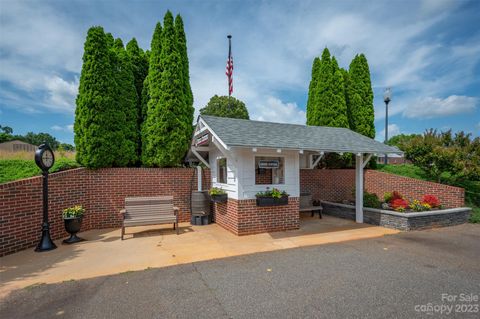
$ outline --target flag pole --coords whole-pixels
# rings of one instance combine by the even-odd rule
[[[228,108],[231,108],[231,98],[230,83],[230,79],[228,79],[227,84],[228,95],[229,97]],[[228,60],[229,61],[231,61],[231,41],[232,35],[227,35],[227,36],[229,43]]]

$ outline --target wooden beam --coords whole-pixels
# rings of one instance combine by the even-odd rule
[[[319,162],[322,158],[323,158],[324,154],[325,153],[321,152],[318,154],[320,155],[314,163],[309,163],[311,164],[310,168],[314,168]],[[313,159],[313,154],[312,157]]]
[[[367,158],[365,159],[363,159],[363,164],[362,168],[365,168],[368,163],[370,160],[373,154],[368,154]]]
[[[210,168],[210,166],[208,162],[194,149],[196,148],[191,148],[192,153],[206,166],[209,168]]]

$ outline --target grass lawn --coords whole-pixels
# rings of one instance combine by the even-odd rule
[[[41,174],[41,170],[38,168],[33,159],[33,154],[15,153],[0,153],[0,183],[3,183],[15,180],[36,176]],[[81,166],[73,159],[74,155],[68,154],[56,154],[56,160],[54,165],[50,171],[51,173],[79,167]]]
[[[472,207],[472,214],[470,220],[473,223],[480,223],[480,181],[457,181],[452,179],[448,174],[444,174],[441,178],[445,184],[461,187],[465,189],[465,203],[468,207]],[[413,178],[436,182],[436,181],[432,179],[422,170],[412,164],[389,165],[377,164],[377,170],[389,173]]]

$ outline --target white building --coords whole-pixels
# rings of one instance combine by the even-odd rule
[[[211,169],[212,186],[221,188],[228,192],[229,203],[235,201],[236,208],[245,206],[240,202],[254,199],[258,192],[265,191],[267,187],[274,188],[287,192],[294,203],[296,197],[298,211],[298,198],[300,194],[300,168],[313,168],[325,153],[330,152],[355,154],[357,178],[356,188],[357,217],[357,222],[363,222],[363,168],[373,154],[402,153],[398,149],[381,143],[345,128],[338,128],[275,123],[207,116],[199,116],[188,158],[199,161]]]

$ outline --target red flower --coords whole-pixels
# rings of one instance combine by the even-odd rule
[[[424,195],[422,199],[422,203],[427,204],[428,204],[433,208],[438,207],[440,206],[440,202],[438,198],[437,197],[433,195],[427,195],[429,194],[425,195]]]
[[[403,196],[397,191],[393,191],[392,194],[392,196],[389,202],[391,206],[392,204],[393,206],[393,202],[398,199],[403,199]]]
[[[401,208],[405,209],[408,208],[408,203],[405,199],[401,198],[398,198],[393,200],[392,199],[391,204],[392,208],[396,210],[401,207]]]

